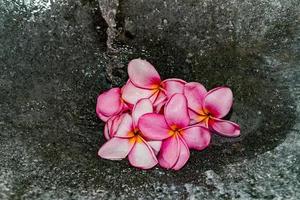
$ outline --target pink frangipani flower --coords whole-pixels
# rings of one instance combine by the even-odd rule
[[[148,99],[140,99],[134,107],[132,111],[132,115],[126,113],[123,117],[121,122],[118,128],[113,137],[109,140],[102,146],[98,152],[98,155],[103,158],[113,160],[117,160],[122,159],[128,156],[128,159],[131,165],[140,168],[144,169],[148,169],[154,167],[157,163],[156,153],[159,151],[161,145],[161,141],[146,141],[137,126],[140,116],[144,115],[144,114],[153,112],[153,107],[151,101]]]
[[[139,100],[143,98],[150,98],[154,106],[158,112],[165,103],[169,97],[176,93],[183,93],[184,86],[186,82],[180,79],[167,79],[162,82],[160,76],[154,67],[150,63],[145,60],[139,59],[133,59],[128,65],[128,70],[129,80],[125,86],[124,85],[124,90],[122,96],[123,99],[130,104],[135,104]]]
[[[155,68],[146,60],[134,59],[128,65],[128,71],[129,79],[125,85],[121,88],[113,88],[99,95],[97,100],[96,111],[99,118],[105,122],[104,135],[107,141],[98,151],[98,155],[104,159],[117,160],[128,158],[130,164],[138,168],[145,169],[153,168],[158,162],[161,167],[169,169],[178,170],[182,168],[187,162],[190,156],[190,149],[198,150],[200,151],[208,147],[211,139],[211,133],[216,132],[222,135],[230,137],[235,137],[240,135],[240,128],[238,124],[223,119],[229,112],[233,103],[233,95],[231,90],[226,87],[220,87],[207,91],[201,83],[193,82],[188,83],[183,80],[174,78],[170,79],[162,80]]]
[[[113,88],[99,95],[97,99],[96,112],[98,116],[102,121],[106,122],[107,120],[113,116],[117,115],[122,112],[126,110],[128,108],[126,104],[122,98],[121,97],[121,89],[119,88]]]
[[[199,83],[195,82],[185,84],[184,93],[188,101],[189,112],[191,119],[191,123],[194,124],[198,123],[202,124],[216,132],[222,135],[230,137],[235,137],[240,135],[240,129],[239,125],[230,121],[225,120],[221,119],[226,116],[229,112],[232,106],[233,102],[233,95],[231,90],[227,87],[218,87],[207,92],[203,85]]]
[[[211,137],[209,130],[205,127],[201,126],[188,126],[190,120],[188,112],[187,103],[186,97],[182,94],[174,94],[167,102],[164,108],[164,115],[153,113],[149,113],[144,115],[140,118],[138,126],[142,133],[144,137],[150,140],[162,140],[162,145],[158,157],[159,164],[164,168],[178,170],[183,167],[188,160],[190,155],[189,147],[190,148],[198,150],[202,150],[208,146],[210,141]]]

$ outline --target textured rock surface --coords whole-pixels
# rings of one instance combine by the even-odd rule
[[[218,1],[214,0],[162,1],[142,1],[134,0],[109,2],[100,0],[100,10],[98,1],[90,0],[24,0],[0,0],[0,166],[0,199],[93,199],[106,198],[130,199],[134,198],[151,199],[176,199],[180,198],[203,199],[300,199],[299,165],[300,147],[300,56],[299,0],[252,1],[242,0]],[[168,171],[158,168],[146,172],[129,167],[127,161],[113,162],[98,158],[96,152],[104,140],[102,133],[103,124],[96,118],[94,111],[95,100],[98,93],[112,86],[123,84],[126,79],[126,65],[129,60],[137,57],[146,58],[154,64],[165,78],[175,76],[192,81],[200,81],[209,88],[225,84],[231,86],[235,95],[235,105],[230,117],[241,125],[242,133],[240,138],[228,139],[215,136],[212,145],[204,152],[193,152],[189,163],[179,172]],[[109,20],[111,8],[114,20]],[[107,27],[113,27],[113,31],[107,31]],[[107,47],[108,41],[113,47]]]

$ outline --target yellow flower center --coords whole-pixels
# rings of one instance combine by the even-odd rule
[[[139,142],[137,143],[142,143],[143,141],[140,135],[140,130],[136,128],[134,130],[128,133],[129,138],[130,136],[129,142],[132,143]]]
[[[200,122],[205,123],[205,125],[208,125],[208,122],[211,117],[211,114],[206,110],[201,110],[198,112],[199,114],[197,118],[197,121]]]
[[[168,132],[169,135],[171,136],[175,136],[179,134],[182,134],[182,131],[175,125],[173,125],[169,128],[171,128]]]

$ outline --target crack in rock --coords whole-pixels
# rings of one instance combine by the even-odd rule
[[[108,51],[114,52],[118,51],[113,47],[113,44],[118,33],[116,20],[116,16],[119,4],[119,0],[98,0],[100,9],[102,14],[102,16],[106,22],[108,26],[107,31],[107,45]]]
[[[98,0],[101,13],[102,16],[106,22],[108,26],[107,31],[106,29],[107,39],[107,43],[106,41],[107,49],[107,55],[109,58],[109,62],[105,68],[106,72],[106,76],[109,81],[110,81],[112,85],[120,85],[122,84],[124,79],[125,79],[126,73],[124,69],[125,66],[122,63],[119,58],[118,53],[120,53],[120,49],[118,49],[114,47],[114,42],[116,41],[116,37],[120,34],[117,28],[116,16],[118,11],[119,5],[119,0]]]

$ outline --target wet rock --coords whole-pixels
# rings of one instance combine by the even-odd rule
[[[299,1],[230,1],[226,3],[219,1],[118,1],[113,5],[103,1],[86,0],[28,1],[0,1],[0,154],[0,199],[130,199],[134,198],[149,199],[283,199],[299,199],[300,184],[297,176],[299,172],[299,130],[300,78]],[[228,118],[241,124],[242,136],[234,139],[223,138],[215,135],[211,146],[203,152],[193,152],[187,165],[179,172],[167,171],[158,167],[147,172],[130,167],[127,161],[110,161],[97,158],[97,149],[105,142],[102,135],[103,125],[96,117],[94,109],[97,94],[110,87],[123,84],[126,80],[126,65],[129,59],[141,57],[153,62],[164,78],[175,76],[190,81],[199,81],[209,88],[219,85],[228,85],[233,89],[235,97],[234,107]],[[117,8],[113,26],[104,15]],[[111,40],[107,31],[111,26],[116,30]],[[110,51],[109,42],[116,51]]]
[[[176,53],[178,48],[187,51],[186,55],[194,55],[201,56],[215,49],[226,46],[245,49],[256,52],[271,46],[277,46],[281,43],[287,43],[295,34],[295,28],[299,18],[299,1],[295,0],[277,0],[273,1],[265,0],[256,0],[252,1],[242,0],[233,1],[203,0],[199,1],[191,0],[186,1],[180,0],[166,0],[160,1],[152,0],[146,1],[130,0],[128,1],[121,1],[119,8],[120,27],[131,34],[136,39],[130,43],[135,44],[137,47],[144,46],[144,43],[155,45],[160,45],[171,46]]]

